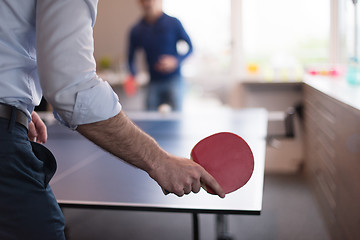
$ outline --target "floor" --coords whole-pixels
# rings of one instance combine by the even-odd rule
[[[330,239],[317,205],[306,182],[300,174],[289,175],[265,174],[263,209],[261,216],[229,215],[229,231],[234,240],[326,240]],[[108,240],[119,239],[142,240],[146,239],[167,240],[183,240],[192,238],[192,219],[190,214],[176,213],[136,212],[125,211],[64,209],[64,213],[67,223],[67,232],[69,240]],[[200,240],[216,240],[215,225],[215,216],[211,214],[200,214],[199,218],[200,224]]]

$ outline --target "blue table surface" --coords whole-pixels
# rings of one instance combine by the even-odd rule
[[[48,124],[48,141],[46,145],[55,155],[58,165],[58,169],[50,184],[57,199],[60,204],[71,204],[104,208],[108,207],[124,209],[132,209],[166,211],[222,213],[242,213],[256,214],[260,213],[262,206],[265,152],[266,145],[265,141],[267,128],[267,112],[263,109],[244,109],[235,111],[229,110],[198,114],[181,114],[175,113],[166,115],[153,112],[147,112],[128,113],[129,117],[142,129],[157,140],[162,147],[169,152],[180,156],[189,157],[192,147],[200,140],[207,136],[217,132],[228,131],[238,134],[247,141],[254,154],[255,164],[253,175],[247,184],[238,190],[227,195],[224,199],[208,194],[203,190],[196,194],[191,194],[181,197],[170,194],[165,196],[158,184],[143,171],[133,167],[101,149],[77,133],[57,124]]]

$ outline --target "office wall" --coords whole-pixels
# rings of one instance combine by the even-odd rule
[[[127,44],[128,32],[130,28],[137,20],[141,15],[137,0],[99,0],[97,20],[94,28],[95,50],[94,54],[97,61],[103,57],[106,56],[110,57],[113,61],[116,69],[120,64],[125,63],[126,59]]]

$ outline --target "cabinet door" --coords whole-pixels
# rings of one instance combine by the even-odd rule
[[[334,148],[336,142],[336,138],[334,128],[336,124],[336,114],[327,104],[327,97],[313,88],[306,86],[304,94],[305,139],[306,153],[306,170],[308,178],[319,201],[325,219],[331,230],[335,228],[337,225],[335,213],[336,213],[336,202],[335,198],[336,194],[336,167],[335,169],[336,154]]]
[[[348,238],[346,239],[360,239],[360,161],[360,113],[355,109],[343,105],[344,113],[341,117],[341,124],[337,130],[339,133],[338,143],[336,147],[337,157],[336,167],[339,175],[338,184],[338,189],[336,198],[337,206],[336,216],[341,227]]]

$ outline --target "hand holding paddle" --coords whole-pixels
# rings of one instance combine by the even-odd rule
[[[200,183],[193,184],[191,188],[187,189],[183,188],[186,195],[192,191],[196,193],[200,190],[200,185],[210,194],[216,194],[222,197],[240,188],[246,184],[252,175],[254,168],[254,160],[252,152],[247,143],[240,137],[232,133],[226,132],[222,132],[210,136],[202,140],[196,144],[191,153],[192,160],[202,166],[201,171],[202,177],[200,177]],[[168,194],[170,192],[163,189],[164,194]],[[180,167],[178,171],[182,171]]]
[[[169,154],[167,158],[162,161],[161,165],[158,165],[155,170],[149,173],[152,178],[156,180],[163,189],[164,194],[173,193],[179,197],[192,192],[196,193],[199,192],[202,184],[205,184],[213,189],[215,195],[219,195],[222,199],[225,195],[221,187],[217,182],[205,169],[195,162],[188,159],[174,156]]]

